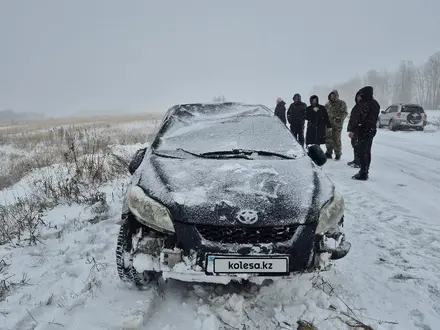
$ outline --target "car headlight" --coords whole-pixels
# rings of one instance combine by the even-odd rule
[[[338,225],[344,214],[345,203],[342,195],[335,191],[333,196],[322,208],[320,212],[318,224],[316,230],[316,234],[320,235],[324,235],[328,231],[334,227]]]
[[[140,186],[135,185],[129,189],[127,198],[128,202],[128,207],[133,214],[140,222],[153,229],[163,233],[175,233],[173,223],[167,208],[161,204],[146,195]]]

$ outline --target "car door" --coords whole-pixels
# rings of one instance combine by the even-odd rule
[[[391,106],[384,111],[383,112],[379,117],[380,123],[382,125],[388,125],[389,121],[389,114],[391,107]]]
[[[387,120],[386,124],[389,124],[390,120],[391,120],[395,119],[397,115],[399,110],[399,106],[398,105],[394,105],[390,107],[388,122]]]

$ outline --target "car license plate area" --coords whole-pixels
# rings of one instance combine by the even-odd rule
[[[258,256],[224,255],[208,255],[206,262],[206,274],[241,274],[284,275],[289,274],[289,256],[281,256],[277,255],[271,256]]]

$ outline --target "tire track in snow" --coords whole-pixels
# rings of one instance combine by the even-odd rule
[[[393,151],[397,150],[434,161],[440,162],[440,156],[438,156],[438,145],[434,143],[427,144],[426,142],[430,139],[434,140],[438,138],[438,134],[431,134],[419,132],[390,132],[379,130],[373,143],[389,148],[386,149],[393,149]]]
[[[412,155],[411,151],[399,149],[391,138],[389,143],[382,142],[383,137],[379,135],[376,139],[373,148],[373,159],[371,168],[370,181],[360,182],[351,179],[351,171],[357,172],[337,162],[330,161],[324,167],[329,176],[341,190],[346,200],[347,228],[348,240],[353,243],[351,252],[342,263],[340,276],[347,279],[339,284],[351,293],[358,292],[358,298],[376,307],[377,313],[381,310],[394,317],[399,316],[400,325],[395,329],[434,329],[440,318],[440,289],[440,226],[438,219],[439,208],[438,201],[440,176],[438,172],[439,162],[421,151],[419,155]],[[372,292],[378,294],[376,298],[365,299]],[[357,285],[350,285],[354,278]]]
[[[379,199],[361,192],[350,193],[346,190],[347,214],[349,218],[356,219],[349,237],[353,243],[352,250],[363,250],[370,255],[369,262],[362,256],[362,252],[351,256],[347,261],[360,270],[355,272],[356,281],[368,288],[367,292],[371,290],[386,300],[393,301],[388,307],[391,311],[404,302],[410,306],[415,299],[426,307],[440,305],[440,298],[436,291],[440,278],[440,265],[437,251],[431,251],[429,243],[438,241],[438,236],[430,233],[414,224],[418,219],[400,207],[390,202],[382,210],[378,211]],[[433,308],[429,316],[430,323],[433,327],[440,317],[439,310]],[[412,324],[421,329],[430,328],[418,318]],[[400,298],[387,296],[390,291],[395,293],[399,292]],[[359,261],[372,265],[365,269]],[[424,321],[426,315],[417,310],[416,315],[422,315]],[[410,309],[407,314],[411,315],[416,309]],[[357,292],[353,288],[347,291]],[[363,293],[358,298],[363,299]],[[361,272],[369,269],[365,274]],[[389,216],[390,212],[395,216]]]

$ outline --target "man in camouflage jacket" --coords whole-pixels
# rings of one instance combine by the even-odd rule
[[[348,114],[346,102],[339,99],[339,95],[337,90],[333,90],[328,97],[328,101],[325,106],[327,110],[330,120],[332,126],[332,130],[330,134],[327,134],[326,148],[327,150],[326,154],[327,158],[332,158],[333,150],[335,153],[335,159],[338,160],[340,159],[342,153],[341,138],[341,134],[343,126],[344,121]]]

